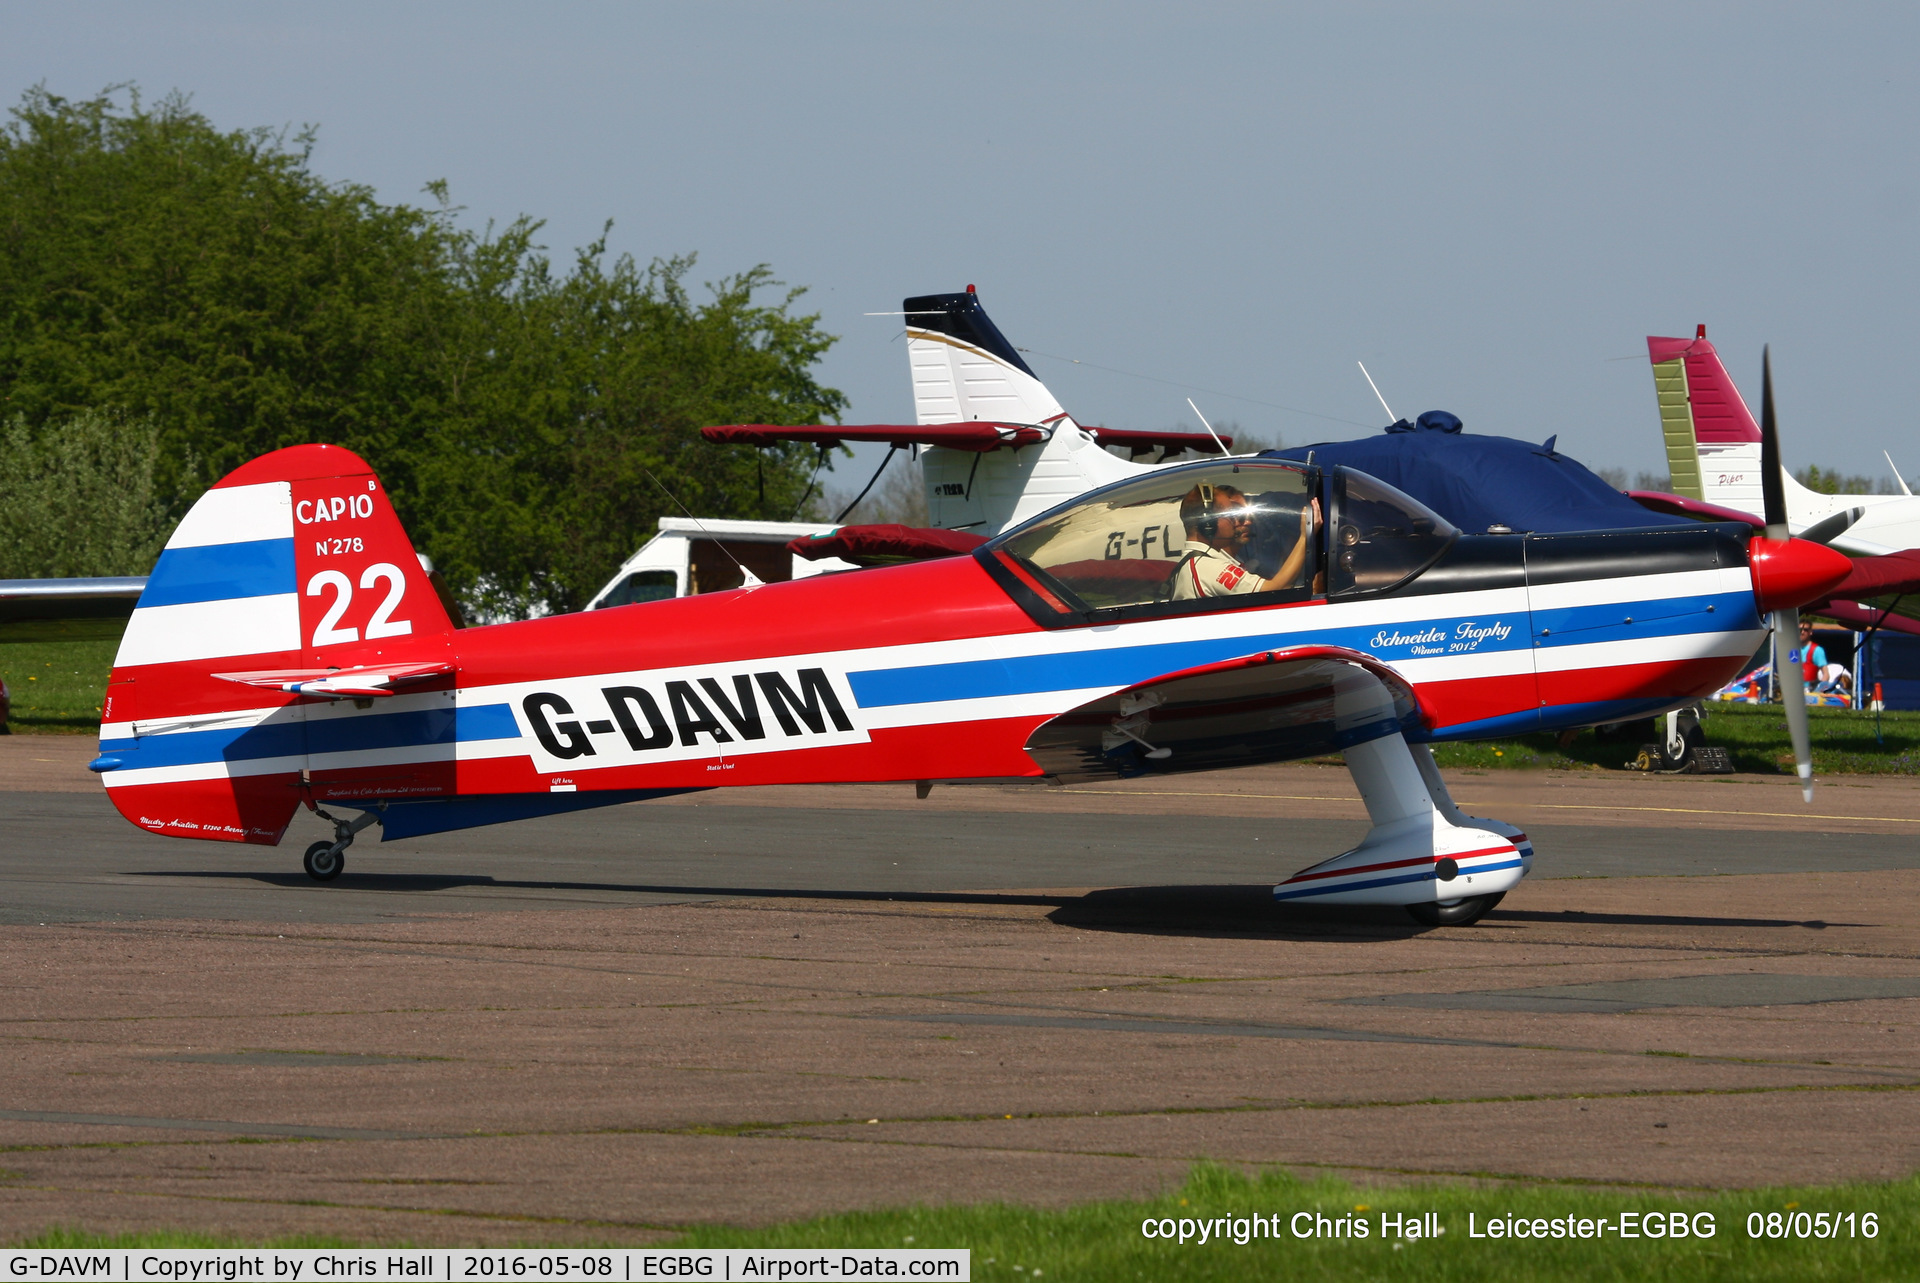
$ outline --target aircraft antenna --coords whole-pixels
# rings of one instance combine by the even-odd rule
[[[643,469],[651,481],[693,522],[703,535],[729,558],[743,574],[743,587],[764,586],[764,582],[746,568],[723,542],[712,535],[700,520],[648,469]]]
[[[1218,434],[1200,411],[1190,396],[1187,402],[1208,432],[1214,439],[1223,457],[1228,456],[1230,452]]]
[[[1904,495],[1912,496],[1912,492],[1892,460],[1889,452],[1883,450],[1883,455],[1887,460],[1896,480],[1899,484]]]
[[[1369,374],[1366,370],[1363,362],[1357,361],[1356,363],[1385,411],[1391,420],[1398,421],[1398,417],[1393,412]]]

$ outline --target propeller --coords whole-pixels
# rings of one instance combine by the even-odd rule
[[[1782,696],[1804,802],[1811,804],[1813,791],[1811,744],[1805,691],[1804,664],[1785,662],[1789,650],[1798,645],[1799,612],[1794,606],[1772,612],[1772,624],[1775,636],[1775,679]],[[1761,468],[1766,538],[1785,542],[1790,537],[1772,392],[1769,349],[1763,348],[1763,378],[1761,428]]]
[[[1802,539],[1831,546],[1832,540],[1843,534],[1865,514],[1865,507],[1856,507],[1835,513],[1804,529],[1798,537]]]

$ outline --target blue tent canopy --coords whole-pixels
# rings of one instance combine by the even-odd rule
[[[1378,436],[1266,452],[1269,456],[1304,462],[1310,452],[1319,466],[1345,465],[1367,473],[1413,496],[1465,532],[1480,533],[1497,524],[1522,532],[1563,532],[1633,528],[1682,527],[1695,524],[1688,518],[1656,513],[1639,505],[1574,459],[1555,450],[1556,436],[1539,445],[1504,437],[1463,433],[1460,419],[1445,411],[1428,411],[1414,423],[1398,420]]]

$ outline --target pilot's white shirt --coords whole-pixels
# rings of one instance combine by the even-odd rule
[[[1263,582],[1260,576],[1244,566],[1228,553],[1196,540],[1187,540],[1183,550],[1183,559],[1176,571],[1173,600],[1191,600],[1208,597],[1258,592]]]

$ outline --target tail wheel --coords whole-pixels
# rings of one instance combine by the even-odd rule
[[[330,881],[338,877],[344,868],[344,853],[334,850],[334,843],[319,841],[310,846],[306,851],[303,862],[306,872],[316,881]]]
[[[1474,923],[1503,899],[1505,892],[1465,898],[1445,903],[1429,902],[1405,905],[1407,912],[1418,922],[1427,926],[1465,926]]]

